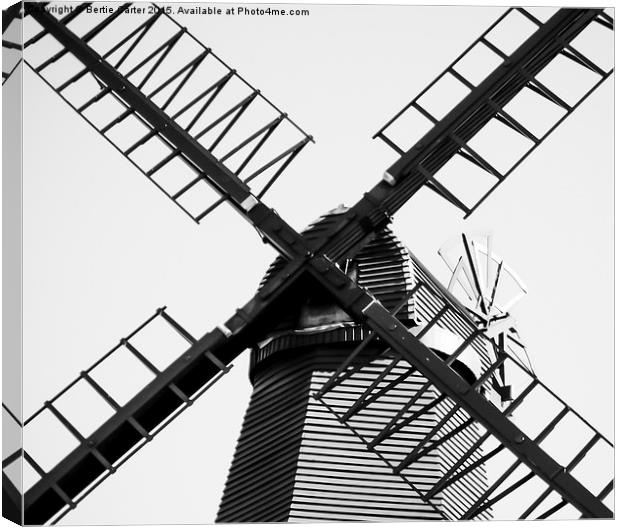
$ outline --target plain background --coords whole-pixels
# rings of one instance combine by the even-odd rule
[[[46,87],[26,71],[25,148],[37,153],[25,158],[24,205],[24,254],[25,416],[29,414],[161,305],[168,304],[170,313],[198,336],[229,317],[238,305],[248,300],[275,252],[261,244],[254,231],[231,210],[222,208],[197,228]],[[311,17],[280,20],[253,18],[192,18],[178,19],[317,138],[317,144],[302,153],[266,200],[297,229],[339,203],[352,204],[395,159],[388,148],[369,137],[478,35],[503,11],[498,8],[447,8],[310,6]],[[496,249],[524,279],[531,293],[514,310],[538,375],[606,434],[612,434],[612,181],[612,82],[607,82],[503,185],[471,219],[463,223],[458,212],[427,194],[414,198],[395,218],[394,228],[408,246],[440,279],[448,278],[435,251],[447,239],[464,230],[493,229]],[[213,521],[250,390],[245,356],[239,360],[228,377],[64,519],[68,523],[185,523]],[[231,38],[233,28],[243,39]]]

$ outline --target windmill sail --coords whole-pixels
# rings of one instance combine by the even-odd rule
[[[461,123],[461,110],[471,118],[479,111],[488,120],[493,118],[488,95],[468,98],[458,105],[459,116],[436,123],[433,143],[422,148],[424,157],[418,159],[406,152],[389,175],[331,228],[314,241],[302,237],[251,193],[241,174],[258,155],[255,144],[264,145],[286,119],[279,111],[259,127],[247,130],[226,150],[217,150],[260,96],[223,64],[223,74],[205,87],[200,108],[182,125],[171,118],[176,103],[180,112],[195,99],[179,99],[185,86],[213,54],[205,48],[190,57],[180,69],[163,69],[188,34],[159,11],[128,31],[123,38],[96,49],[107,29],[124,18],[112,15],[71,29],[48,13],[36,11],[31,14],[47,32],[43,38],[57,39],[57,51],[29,65],[84,117],[105,101],[119,107],[114,121],[94,121],[108,113],[104,111],[88,117],[93,126],[156,182],[162,170],[177,159],[194,173],[181,189],[165,192],[176,202],[200,183],[215,185],[290,262],[261,288],[258,294],[221,328],[193,341],[189,349],[157,375],[141,397],[135,396],[94,434],[117,434],[122,425],[141,441],[147,437],[128,421],[134,418],[144,431],[150,432],[133,413],[150,404],[159,418],[148,423],[156,428],[181,405],[188,405],[193,394],[182,390],[178,376],[190,378],[196,391],[212,378],[193,363],[208,359],[208,351],[224,365],[267,332],[277,315],[276,302],[302,278],[325,289],[338,304],[395,358],[424,375],[429,385],[449,406],[447,412],[463,414],[464,426],[481,426],[484,439],[497,441],[496,448],[517,458],[480,499],[462,512],[463,517],[477,517],[530,480],[542,482],[542,493],[527,502],[523,515],[549,515],[568,505],[588,517],[609,517],[612,513],[603,502],[611,490],[610,482],[582,483],[575,469],[594,446],[611,445],[602,435],[586,426],[593,436],[563,466],[546,452],[544,441],[563,418],[576,415],[562,401],[559,412],[539,430],[530,431],[515,417],[517,409],[534,390],[549,392],[544,385],[513,361],[506,351],[491,344],[454,301],[430,276],[422,279],[416,291],[429,311],[422,317],[422,330],[456,320],[465,333],[462,337],[467,345],[482,341],[494,355],[474,385],[468,384],[451,366],[451,360],[466,349],[462,344],[443,360],[416,337],[368,291],[350,279],[336,263],[381,226],[430,178],[426,175],[464,148],[454,135]],[[25,496],[27,522],[47,521],[57,513],[63,514],[82,498],[102,472],[113,472],[115,462],[99,452],[104,436],[82,437],[81,452],[89,451],[88,459],[69,452]],[[524,64],[536,57],[543,62],[566,48],[565,42],[556,42],[556,34],[576,35],[595,20],[607,31],[610,22],[597,10],[562,10],[539,28],[511,58],[508,66],[493,73],[473,91],[520,77]],[[500,364],[511,364],[524,381],[508,408],[501,408],[481,394],[481,387],[492,393],[488,378]],[[199,122],[234,78],[251,91],[246,96],[227,103],[193,136],[193,125]],[[440,424],[394,467],[400,473],[423,451],[456,436],[461,430],[445,431]],[[276,169],[265,187],[311,138],[303,134],[256,170]],[[422,489],[427,500],[476,468],[456,461],[448,479],[429,489]],[[108,137],[110,131],[129,120],[143,128],[129,145]],[[317,395],[327,401],[331,391],[356,374],[343,366],[344,380],[336,377]],[[346,422],[378,395],[368,392],[355,410],[347,409],[339,417]],[[73,61],[72,75],[53,78],[53,68],[64,60]],[[64,92],[78,82],[88,83],[90,92],[80,92],[82,99],[70,99]],[[153,141],[160,156],[137,159],[131,155]],[[373,373],[380,369],[377,386],[392,373],[381,357],[373,366]],[[409,414],[393,415],[383,432],[389,436]],[[198,222],[211,205],[196,210],[184,209]],[[519,470],[527,472],[505,489],[500,485]],[[169,32],[150,32],[156,23],[169,20]],[[128,440],[116,452],[119,460],[135,444]],[[156,35],[147,52],[136,54],[149,35]],[[72,471],[81,458],[98,463]],[[539,507],[558,494],[560,501],[541,511]],[[215,376],[223,370],[213,359],[210,366]],[[235,155],[246,156],[233,168],[231,162]],[[379,447],[383,438],[375,439],[370,448]],[[208,143],[199,143],[212,132]],[[426,274],[418,263],[420,277]],[[188,400],[174,390],[173,383]],[[168,400],[158,399],[164,391]],[[250,154],[240,154],[248,146]]]
[[[197,342],[177,321],[170,316],[165,307],[160,309],[60,391],[24,421],[23,426],[29,437],[38,437],[37,430],[45,430],[45,435],[59,438],[60,449],[51,456],[37,443],[27,444],[3,460],[4,468],[21,461],[38,476],[26,495],[26,522],[43,523],[57,511],[67,512],[149,442],[196,399],[230,369],[208,350],[196,358],[194,349]],[[190,356],[195,367],[191,375],[178,374],[173,380],[167,368],[179,355]],[[205,377],[205,383],[198,389],[195,382],[198,377]],[[83,407],[86,403],[89,407],[89,416],[84,415]],[[142,396],[145,392],[152,395],[147,400]],[[56,463],[66,458],[68,462]]]
[[[401,157],[386,172],[388,180],[393,182],[406,173],[461,210],[467,217],[569,116],[613,73],[613,61],[604,55],[603,43],[613,35],[613,21],[607,13],[600,11],[562,10],[544,24],[530,9],[510,8],[501,16],[439,75],[381,128],[375,135]],[[527,122],[527,114],[548,114],[547,122]],[[566,88],[564,80],[568,74],[579,86],[575,92]]]
[[[390,180],[398,179],[403,173],[414,172],[423,184],[464,212],[466,218],[595,90],[613,73],[612,61],[600,56],[601,48],[589,44],[595,32],[613,32],[613,19],[605,12],[578,13],[574,10],[564,12],[571,26],[562,21],[552,32],[553,38],[533,42],[525,37],[534,36],[543,23],[532,12],[522,8],[510,8],[501,16],[440,74],[374,135],[399,154],[400,159],[389,168],[386,177]],[[562,76],[572,66],[572,78],[586,77],[582,91],[568,99],[562,94]],[[555,114],[544,124],[523,122],[521,116],[524,105],[538,113],[549,112],[548,104],[555,107]],[[504,145],[491,148],[489,140],[492,134],[501,135]],[[462,168],[462,162],[452,157],[457,154],[476,170],[472,172]],[[524,26],[515,42],[510,33],[519,25]],[[459,171],[469,175],[466,182],[458,181],[455,173]],[[427,156],[429,143],[435,144],[434,152]],[[507,79],[500,71],[508,69],[513,70]],[[433,131],[420,137],[419,132],[424,129]],[[494,83],[492,78],[502,78],[502,83]],[[435,132],[443,128],[440,138]],[[468,112],[459,111],[467,105]]]
[[[49,522],[56,523],[185,410],[232,367],[231,363],[240,353],[264,336],[265,328],[274,323],[274,313],[282,309],[282,302],[286,303],[301,284],[293,287],[300,274],[300,266],[294,262],[284,268],[288,278],[284,283],[278,276],[263,285],[258,293],[226,322],[199,338],[195,338],[162,308],[144,322],[23,422],[25,427],[35,427],[38,421],[48,419],[42,426],[46,434],[55,429],[70,440],[60,442],[74,447],[61,450],[43,466],[37,453],[24,448],[10,454],[3,460],[3,471],[23,459],[36,473],[36,480],[24,494],[24,518],[27,523],[38,524]],[[106,409],[100,421],[85,423],[83,428],[76,424],[83,416],[83,407],[73,408],[74,418],[64,415],[62,407],[76,392],[82,400],[87,392],[92,408],[103,405]],[[119,378],[128,377],[137,381],[119,387]]]
[[[316,246],[335,261],[358,248],[371,233],[389,223],[393,215],[422,188],[428,186],[469,216],[480,201],[480,195],[475,205],[467,206],[434,176],[458,155],[465,158],[470,166],[477,166],[486,174],[492,173],[502,176],[492,181],[492,188],[496,188],[509,173],[501,174],[468,143],[496,118],[501,108],[505,115],[508,104],[515,101],[523,90],[544,92],[543,100],[557,99],[552,92],[543,87],[535,74],[549,73],[548,68],[566,52],[578,58],[584,55],[567,44],[585,34],[587,29],[600,27],[606,35],[613,36],[613,23],[608,14],[599,9],[561,9],[539,26],[533,22],[537,29],[493,70],[459,102],[441,119],[416,143],[415,133],[409,144],[413,144],[386,172],[382,181],[364,195]],[[574,101],[570,109],[539,137],[539,142],[550,133],[614,71],[610,69],[598,76],[588,68],[584,68],[597,78],[583,95]],[[465,172],[460,165],[455,172],[462,188],[477,188],[471,180],[462,178]],[[534,150],[530,146],[508,170],[514,170]],[[384,127],[384,131],[407,113],[408,106]],[[507,152],[495,142],[495,152]],[[583,58],[577,62],[591,64],[591,60]],[[514,123],[514,119],[505,116],[504,120]],[[450,75],[450,66],[442,76]],[[399,155],[404,148],[396,149]]]
[[[38,9],[28,18],[31,37],[26,39],[27,57],[25,63],[69,105],[190,217],[198,223],[227,199],[225,190],[212,185],[203,170],[165,134],[165,121],[174,123],[213,157],[213,162],[227,173],[250,187],[258,197],[262,197],[312,138],[304,132],[284,113],[162,9],[153,4],[141,14],[122,15],[132,4],[122,4],[104,17],[89,13],[86,3],[77,6],[70,14],[58,19],[61,24],[89,47],[91,59],[107,64],[149,102],[149,111],[140,111],[95,73],[95,68],[77,59],[70,50],[61,46],[34,19],[53,16]]]
[[[449,511],[446,520],[484,518],[489,512],[506,504],[512,513],[498,517],[543,518],[551,517],[574,518],[580,514],[569,502],[538,477],[528,463],[514,453],[460,404],[458,397],[448,396],[432,382],[421,376],[415,379],[419,363],[407,359],[382,340],[367,338],[358,345],[331,376],[326,375],[314,385],[316,403],[325,415],[332,415],[358,439],[354,442],[371,453],[417,492],[423,501],[432,505],[438,497],[454,491],[460,496],[460,505]],[[601,501],[609,497],[613,483],[613,444],[533,374],[503,340],[497,342],[486,335],[467,313],[466,308],[453,299],[448,299],[437,286],[433,277],[414,259],[416,283],[413,287],[419,320],[415,333],[420,339],[438,327],[456,336],[453,350],[444,350],[446,365],[452,365],[469,352],[478,355],[479,370],[470,388],[481,393],[511,422],[516,424],[554,459],[561,460],[567,471],[587,482],[589,491]],[[419,473],[433,453],[445,459],[442,478],[420,480]],[[513,385],[508,403],[494,378],[500,368]],[[360,361],[367,346],[380,347],[385,352]],[[482,485],[486,490],[473,499],[465,489]],[[516,443],[527,441],[524,433],[513,438]],[[595,470],[591,467],[610,467],[607,471]],[[522,509],[514,512],[515,504]]]
[[[441,359],[419,340],[378,302],[368,295],[365,300],[369,303],[356,309],[363,301],[349,306],[349,311],[356,314],[356,320],[360,321],[364,315],[367,319],[367,326],[380,340],[381,347],[390,349],[398,359],[407,362],[429,380],[426,389],[435,386],[444,399],[451,401],[451,410],[456,411],[464,410],[469,416],[468,425],[477,422],[517,458],[507,471],[497,480],[498,484],[502,482],[520,466],[529,471],[524,482],[538,475],[550,488],[544,496],[556,492],[585,516],[608,516],[612,514],[602,500],[609,492],[609,483],[597,484],[589,490],[570,472],[576,463],[603,437],[600,433],[591,429],[591,438],[564,468],[542,448],[542,442],[552,429],[524,433],[525,426],[496,406],[479,392],[480,387],[499,365],[506,361],[520,370],[520,364],[512,361],[500,352],[490,368],[485,368],[478,381],[471,385],[449,367],[450,361],[462,353],[479,332],[477,327],[471,328],[470,337],[449,353],[446,361]],[[544,385],[531,376],[514,398],[510,411],[532,391]],[[467,510],[464,517],[477,515],[490,505],[485,494],[483,502],[477,503]],[[337,294],[339,286],[326,280],[323,284],[344,304],[347,293]],[[405,468],[411,459],[415,459],[418,451],[413,451],[395,467],[396,471]],[[560,419],[570,411],[565,404],[556,417]],[[439,427],[425,438],[420,448],[438,432]],[[434,324],[441,314],[443,307],[429,324]]]

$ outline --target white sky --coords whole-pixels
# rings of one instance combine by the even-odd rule
[[[222,207],[198,228],[28,70],[24,74],[24,415],[28,415],[163,304],[197,337],[231,316],[235,308],[248,300],[275,253],[261,243],[253,229],[229,208]],[[388,147],[369,138],[397,110],[416,94],[501,13],[503,8],[434,8],[351,6],[310,6],[311,17],[280,20],[245,17],[175,17],[286,112],[318,141],[301,154],[266,199],[290,224],[299,228],[339,203],[353,204],[395,159]],[[496,248],[529,286],[529,293],[514,312],[538,375],[608,436],[612,435],[613,356],[612,351],[612,236],[613,156],[612,81],[607,82],[525,162],[495,194],[465,223],[457,211],[426,192],[411,200],[396,217],[393,229],[441,280],[449,278],[436,252],[446,239],[466,230],[493,229]],[[250,392],[246,354],[239,359],[231,373],[64,519],[70,524],[157,523],[203,523],[213,521]]]

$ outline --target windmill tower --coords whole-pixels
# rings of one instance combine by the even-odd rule
[[[301,235],[262,200],[264,195],[313,138],[183,27],[166,10],[152,7],[137,18],[123,15],[134,7],[127,3],[97,17],[89,17],[89,4],[77,4],[70,12],[54,13],[44,5],[28,3],[8,10],[3,21],[3,50],[18,55],[3,75],[5,84],[17,78],[12,72],[28,67],[197,224],[223,203],[228,203],[280,254],[256,294],[226,321],[200,337],[193,335],[162,307],[26,419],[6,407],[6,415],[27,432],[43,419],[52,421],[74,440],[72,448],[46,467],[28,448],[4,453],[3,492],[15,520],[33,524],[59,521],[158,435],[226,373],[237,356],[251,348],[254,391],[220,510],[219,520],[385,518],[485,518],[508,497],[516,506],[513,518],[550,517],[566,513],[591,517],[609,517],[613,481],[587,478],[580,471],[599,447],[610,460],[612,444],[538,378],[524,359],[511,325],[476,278],[475,259],[451,267],[454,279],[448,290],[388,230],[391,219],[420,189],[430,190],[468,216],[614,71],[598,64],[576,42],[591,28],[611,33],[614,20],[600,9],[561,9],[543,20],[525,9],[509,9],[435,80],[375,135],[398,156],[377,184],[349,209],[337,209]],[[471,141],[490,123],[499,124],[529,142],[527,149],[501,168],[478,151]],[[538,76],[559,57],[588,72],[594,80],[580,99],[567,100]],[[534,130],[512,115],[512,103],[523,93],[534,94],[541,104],[553,104],[562,112],[547,130]],[[83,430],[61,403],[75,397],[79,388],[107,406],[111,416],[93,429]],[[441,173],[455,158],[482,172],[493,182],[472,198]],[[144,383],[128,394],[115,383],[106,384],[101,371],[120,359],[142,367]],[[173,361],[160,362],[139,344],[142,335],[155,326],[181,343]],[[424,97],[447,78],[460,83],[465,94],[443,116],[433,113]],[[271,384],[290,398],[292,421],[279,428],[264,408]],[[533,29],[514,50],[503,49],[493,35],[516,17],[527,20]],[[465,74],[460,63],[482,47],[493,55],[486,73],[474,81]],[[584,443],[557,445],[557,431],[568,421],[578,423],[588,434]],[[421,115],[431,126],[419,141],[405,129],[413,111]],[[35,482],[26,489],[9,477],[11,468],[22,464],[35,473]],[[288,454],[277,466],[267,466],[274,445],[260,442],[273,433]],[[249,471],[277,481],[266,500]],[[378,473],[386,480],[387,495],[370,482]],[[24,41],[10,40],[15,25],[24,24]],[[456,298],[460,283],[470,286],[469,301]],[[345,450],[326,446],[336,436],[347,441]],[[343,485],[348,476],[355,478],[356,487]],[[288,381],[298,374],[303,386]],[[390,278],[383,290],[385,265]],[[430,465],[431,477],[419,476]]]
[[[476,428],[459,437],[449,438],[433,452],[411,458],[411,449],[423,448],[418,440],[440,428],[448,433],[466,421],[464,412],[452,412],[438,391],[425,388],[427,379],[373,339],[373,335],[344,312],[325,293],[309,291],[289,308],[289,315],[252,353],[250,375],[254,389],[221,503],[217,521],[225,522],[422,520],[456,519],[466,511],[486,488],[484,466],[476,467],[455,487],[425,502],[421,496],[444,476],[453,456],[463,456],[481,436]],[[367,289],[426,345],[443,356],[459,351],[451,366],[474,385],[480,385],[481,361],[490,366],[490,357],[483,342],[462,343],[457,328],[447,323],[445,328],[429,324],[429,299],[417,293],[426,285],[423,276],[416,276],[413,259],[388,227],[384,229],[367,245],[339,265],[348,276]],[[348,209],[340,205],[303,232],[308,240],[316,239],[317,233],[335,223]],[[334,385],[334,374],[348,364],[346,378]],[[285,264],[280,258],[271,267],[266,279]],[[477,451],[470,457],[475,461],[483,455]],[[416,396],[403,404],[407,393]],[[488,510],[480,516],[490,518]],[[402,463],[398,472],[393,467]]]

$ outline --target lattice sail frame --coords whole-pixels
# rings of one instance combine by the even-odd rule
[[[315,253],[316,247],[309,247],[300,236],[250,192],[247,186],[209,156],[175,126],[172,130],[155,128],[161,136],[168,141],[173,137],[180,153],[203,170],[202,176],[221,191],[236,209],[256,227],[265,239],[291,261],[278,275],[269,281],[254,298],[223,325],[197,340],[186,353],[161,372],[160,377],[146,387],[151,398],[168,389],[170,380],[182,374],[188,375],[198,359],[202,360],[207,351],[225,365],[244,349],[235,349],[234,343],[246,342],[256,322],[302,274],[307,273],[316,278],[356,320],[365,320],[371,330],[396,352],[426,375],[447,398],[451,398],[485,427],[526,465],[550,486],[549,494],[558,491],[582,513],[588,516],[608,516],[611,512],[600,502],[612,491],[609,484],[594,496],[570,475],[581,454],[563,468],[538,447],[542,432],[533,441],[505,418],[504,413],[493,410],[476,391],[464,385],[457,375],[414,337],[374,299],[348,279],[333,262],[380,225],[421,187],[418,183],[410,186],[411,174],[393,171],[346,215],[345,221],[325,237],[327,241],[322,247],[328,256]],[[122,76],[117,76],[108,64],[97,63],[96,56],[86,44],[51,17],[39,13],[36,17],[56,38],[70,46],[94,77],[107,86],[112,85],[115,94],[140,106],[140,113],[148,115],[151,122],[166,122],[156,110],[144,100],[144,95],[135,92]],[[71,507],[72,496],[56,490],[57,482],[62,481],[72,460],[66,458],[42,478],[46,480],[36,491],[26,494],[26,510],[31,512],[42,497],[53,496],[62,508]],[[81,445],[91,451],[96,451],[102,434],[110,428],[103,425]],[[545,31],[565,23],[560,16],[552,18],[553,24],[545,24],[532,42],[536,44],[545,40]],[[125,405],[117,416],[120,423],[139,405],[135,397]],[[598,20],[601,14],[586,10],[574,10],[591,20]],[[405,154],[398,164],[407,166],[411,157]],[[479,506],[469,511],[467,515],[480,514]],[[86,481],[83,489],[76,493],[87,492],[90,482]],[[596,433],[591,442],[599,442],[600,434]],[[567,16],[567,24],[580,22]],[[390,203],[398,191],[398,200]],[[558,510],[555,504],[548,514]],[[490,506],[488,499],[480,506]],[[114,466],[104,467],[111,473]]]
[[[429,503],[452,487],[457,489],[462,480],[488,462],[494,460],[486,491],[466,508],[446,519],[472,519],[499,505],[507,497],[528,500],[528,505],[511,518],[538,519],[552,517],[570,505],[562,497],[534,477],[533,473],[462,408],[457,399],[442,394],[431,381],[426,381],[414,396],[406,397],[408,378],[418,371],[415,364],[397,352],[370,331],[368,335],[351,353],[346,361],[321,385],[316,386],[315,399],[357,436],[361,444],[372,452]],[[445,294],[443,288],[411,254],[418,280],[409,295],[416,295],[420,322],[415,335],[420,339],[436,325],[457,334],[462,342],[442,360],[449,366],[469,351],[477,354],[481,368],[471,388],[483,393],[506,416],[537,442],[546,446],[546,451],[566,461],[566,470],[587,474],[600,499],[607,498],[613,487],[613,444],[535,376],[519,354],[502,339],[496,341],[485,333],[459,302]],[[434,484],[419,484],[408,470],[418,460],[452,442],[469,445],[465,454],[454,459],[443,477]],[[407,427],[418,419],[433,415],[440,410],[440,422],[420,438],[411,439],[413,446],[408,454],[398,456],[392,447],[409,434]],[[367,346],[378,342],[385,348],[384,354],[376,359],[352,366]],[[500,370],[512,382],[512,397],[508,404],[493,380]],[[470,436],[475,428],[482,431],[474,441]],[[610,467],[605,474],[591,467]],[[457,427],[451,419],[455,416],[461,421]],[[498,519],[511,519],[505,512]]]
[[[445,148],[450,148],[459,157],[438,165],[429,159],[414,166],[424,185],[469,216],[484,202],[527,157],[613,73],[613,58],[610,65],[605,57],[588,57],[593,50],[590,42],[583,35],[571,36],[557,35],[551,45],[557,47],[558,54],[548,55],[548,49],[540,49],[537,56],[520,62],[512,57],[515,73],[508,83],[490,91],[477,110],[478,114],[488,112],[492,119],[481,124],[479,115],[465,116],[447,136]],[[401,159],[386,171],[386,180],[397,178],[404,159],[416,156],[429,131],[446,117],[460,101],[467,101],[499,67],[505,67],[510,55],[549,19],[540,19],[533,14],[535,8],[510,8],[500,17],[423,90],[389,120],[374,136],[389,146]],[[568,99],[561,92],[563,81],[555,71],[560,61],[574,65],[573,77],[589,76],[581,93]],[[613,32],[613,19],[602,10],[586,27],[586,31]],[[543,123],[521,121],[524,104],[530,111],[533,106],[541,113],[552,113],[545,107],[550,104],[557,110]],[[488,143],[493,133],[514,144],[509,155],[502,151],[496,156]],[[505,38],[515,24],[528,25],[519,31],[517,38]],[[458,186],[457,173],[467,173],[467,184]],[[456,165],[458,158],[466,162]],[[478,145],[486,150],[478,151]]]
[[[52,484],[53,491],[68,505],[64,511],[54,518],[54,524],[61,519],[183,412],[200,396],[232,368],[207,351],[203,356],[203,367],[212,371],[212,376],[208,383],[196,390],[191,390],[191,379],[171,381],[161,372],[178,356],[198,341],[169,314],[164,305],[112,348],[21,423],[5,405],[4,410],[24,431],[24,436],[32,440],[3,459],[3,470],[24,463],[26,472],[35,473],[31,485],[44,479],[57,462],[70,455],[82,461],[82,465],[96,477],[86,491],[72,497],[63,488],[67,483]],[[131,414],[124,411],[127,401],[141,396],[145,387],[160,379],[165,384],[170,408],[174,410],[162,420],[158,419],[156,407],[146,406],[140,412]],[[123,439],[111,435],[107,441],[99,442],[96,449],[87,439],[100,424],[101,419],[84,419],[83,404],[88,404],[91,411],[117,418],[124,413],[125,428]],[[37,421],[41,430],[57,432],[52,436],[60,439],[65,448],[57,452],[50,458],[41,447],[41,441],[31,439],[42,437],[37,432]],[[78,470],[73,478],[79,482],[81,477]],[[101,412],[97,405],[107,407],[107,412]],[[137,382],[127,382],[128,375]],[[68,433],[71,441],[62,436]],[[163,397],[158,403],[165,405]],[[70,403],[77,400],[77,406]]]
[[[89,13],[85,3],[59,19],[118,72],[131,82],[170,119],[182,127],[194,140],[205,148],[235,176],[252,186],[257,197],[262,198],[300,152],[313,139],[263,95],[163,10],[153,5],[143,14],[122,15],[133,4],[125,3],[108,16]],[[220,196],[203,172],[151,123],[147,121],[65,49],[59,47],[30,16],[25,31],[25,64],[191,218],[198,223],[227,199]]]

